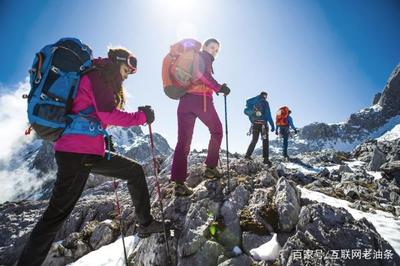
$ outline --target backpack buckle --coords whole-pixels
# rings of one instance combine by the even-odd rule
[[[48,99],[48,96],[46,94],[42,93],[40,95],[40,99],[44,101]]]
[[[56,67],[54,66],[53,65],[51,69],[54,73],[59,74],[60,70]]]
[[[95,126],[93,122],[90,122],[89,125],[89,129],[90,131],[94,131],[95,130]]]

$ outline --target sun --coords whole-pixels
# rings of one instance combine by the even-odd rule
[[[189,22],[183,22],[179,23],[176,31],[176,35],[177,39],[193,38],[197,38],[198,36],[198,32],[197,28],[193,23]]]
[[[173,17],[185,14],[193,15],[196,11],[196,9],[200,6],[197,4],[196,6],[196,1],[194,0],[154,0],[154,3],[161,12],[168,17]]]

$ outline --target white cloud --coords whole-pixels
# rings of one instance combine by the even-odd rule
[[[0,170],[0,181],[1,185],[0,190],[0,203],[7,201],[11,201],[25,199],[30,199],[35,200],[42,196],[40,193],[32,194],[33,193],[42,187],[43,184],[47,181],[55,177],[51,174],[47,175],[39,179],[37,176],[38,172],[37,170],[30,170],[26,164],[24,164],[12,170]]]
[[[29,136],[24,135],[25,130],[28,126],[27,111],[27,101],[21,96],[28,93],[30,86],[27,80],[21,83],[15,88],[1,86],[0,103],[0,123],[1,123],[0,138],[0,203],[9,200],[14,200],[25,197],[29,195],[34,197],[31,193],[39,188],[45,182],[50,178],[55,178],[51,176],[46,176],[38,179],[36,170],[30,169],[29,165],[34,157],[26,158],[23,156],[26,151],[25,147],[29,144],[32,149],[31,143],[33,138],[33,133]],[[35,149],[39,147],[40,143],[38,142]]]
[[[6,160],[23,145],[32,139],[32,135],[28,137],[24,135],[25,130],[28,126],[27,113],[27,101],[21,96],[28,93],[30,86],[28,81],[19,84],[16,90],[12,91],[7,88],[2,88],[2,91],[11,91],[0,96],[0,121],[1,125],[0,136],[0,161]]]

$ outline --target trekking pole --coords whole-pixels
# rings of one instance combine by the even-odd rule
[[[228,137],[228,126],[227,109],[227,97],[228,96],[224,95],[224,99],[225,115],[225,126],[226,144],[226,148],[227,166],[228,184],[228,194],[230,191],[230,177],[229,160],[229,151],[228,142],[229,144]]]
[[[164,214],[162,198],[161,194],[159,181],[158,176],[158,171],[156,158],[154,150],[154,143],[152,129],[151,124],[148,124],[149,128],[150,141],[151,147],[151,152],[153,160],[153,162],[154,174],[156,179],[156,183],[155,183],[159,200],[161,211],[161,215],[163,226],[164,235],[166,246],[166,251],[167,257],[170,263],[168,264],[171,264],[171,260],[167,235],[167,231],[166,230]]]
[[[115,195],[116,201],[117,213],[119,217],[120,225],[120,232],[122,240],[123,247],[124,253],[125,262],[126,266],[128,266],[128,258],[127,256],[125,243],[123,229],[123,221],[121,213],[121,209],[119,200],[117,192],[117,186],[118,186],[115,180],[115,178],[113,178],[113,184]]]

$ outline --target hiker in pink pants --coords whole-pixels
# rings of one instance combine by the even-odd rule
[[[175,149],[171,174],[171,179],[175,184],[175,195],[180,196],[186,196],[190,195],[194,192],[184,184],[187,177],[187,159],[189,155],[195,121],[198,118],[207,126],[211,135],[210,141],[208,147],[208,154],[205,162],[206,166],[205,175],[209,178],[220,177],[221,175],[216,168],[219,158],[219,152],[223,134],[222,125],[214,106],[212,96],[214,92],[222,93],[227,96],[231,91],[226,84],[220,85],[212,76],[213,72],[212,65],[213,61],[219,50],[219,42],[215,39],[210,39],[205,42],[197,60],[194,63],[194,71],[197,81],[180,100],[177,112],[178,120],[178,141]]]

